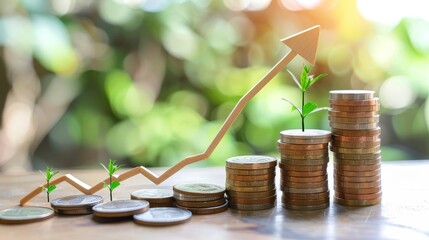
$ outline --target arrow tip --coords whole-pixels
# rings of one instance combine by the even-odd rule
[[[320,29],[320,25],[316,25],[303,31],[281,40],[284,44],[288,46],[294,52],[302,57],[307,61],[313,65],[315,64],[315,60],[317,49]]]

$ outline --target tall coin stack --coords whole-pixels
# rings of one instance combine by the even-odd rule
[[[374,91],[358,90],[340,90],[336,91],[330,91],[330,98],[331,108],[329,115],[330,125],[333,133],[331,150],[334,152],[335,203],[348,206],[368,206],[377,204],[381,202],[381,166],[380,143],[379,110],[379,99],[374,97]]]
[[[238,156],[230,158],[226,160],[226,192],[230,208],[238,210],[249,211],[261,210],[273,208],[276,202],[275,173],[275,168],[277,164],[277,159],[273,157],[253,155],[247,156]]]
[[[281,161],[279,165],[281,172],[281,190],[283,191],[282,204],[284,208],[294,210],[318,210],[327,208],[329,205],[329,192],[327,174],[327,164],[329,160],[328,149],[328,144],[330,141],[331,134],[329,131],[309,129],[304,131],[300,130],[288,130],[280,132],[281,138],[278,142],[278,148],[281,154]]]

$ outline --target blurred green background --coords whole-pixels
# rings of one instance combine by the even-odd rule
[[[429,103],[427,99],[429,84],[426,71],[429,67],[429,20],[424,1],[412,0],[407,1],[367,0],[345,1],[333,0],[77,0],[9,0],[0,2],[0,171],[16,171],[43,168],[47,165],[57,168],[99,168],[98,163],[113,158],[128,166],[170,166],[187,156],[204,151],[239,98],[273,66],[289,49],[278,40],[317,24],[322,27],[316,64],[312,74],[329,73],[306,94],[321,106],[328,106],[328,91],[335,89],[373,89],[381,99],[382,151],[384,161],[427,158],[429,153]],[[299,116],[280,98],[284,97],[298,102],[300,94],[287,72],[283,71],[252,100],[210,158],[193,166],[222,165],[226,158],[242,154],[264,154],[277,155],[276,142],[282,129],[300,128]],[[306,121],[307,127],[328,129],[327,112],[311,115]],[[304,60],[297,56],[287,68],[299,75]]]

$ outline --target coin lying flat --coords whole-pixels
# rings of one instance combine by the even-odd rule
[[[35,222],[44,220],[54,216],[54,212],[55,211],[50,208],[40,207],[16,207],[12,208],[6,209],[0,211],[0,223],[11,224],[18,224]]]
[[[152,206],[152,203],[168,203],[174,200],[173,195],[173,191],[170,189],[141,189],[143,190],[138,190],[131,193],[131,199],[136,200],[145,200],[151,203]]]
[[[108,202],[99,204],[93,207],[94,215],[100,217],[124,217],[131,216],[135,214],[141,213],[149,209],[149,202],[144,200],[116,200]]]
[[[184,209],[169,207],[162,207],[160,208],[151,208],[147,211],[143,213],[139,214],[133,216],[136,223],[149,226],[169,226],[183,223],[189,221],[192,215],[190,211]]]
[[[331,101],[332,100],[365,100],[374,99],[374,96],[375,92],[370,90],[333,90],[329,92]]]
[[[68,196],[54,199],[50,202],[52,207],[57,213],[68,215],[73,215],[88,214],[92,213],[92,207],[103,202],[103,197],[96,195],[72,195]]]
[[[183,195],[192,196],[200,196],[209,197],[214,196],[223,195],[225,191],[225,188],[221,186],[213,184],[203,183],[193,183],[189,184],[178,184],[173,187],[174,193],[183,194]]]
[[[185,207],[178,204],[175,205],[178,207],[178,208],[188,210],[192,212],[193,214],[198,215],[214,214],[223,212],[227,210],[228,210],[228,201],[225,201],[225,203],[221,205],[213,207],[203,207],[205,208],[199,207]]]
[[[240,156],[232,157],[226,160],[226,167],[233,169],[260,169],[271,168],[277,165],[277,159],[273,157],[256,155],[248,155],[244,156]]]

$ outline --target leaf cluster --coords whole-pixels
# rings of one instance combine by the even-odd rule
[[[114,173],[120,169],[123,165],[116,165],[116,160],[114,160],[110,159],[107,167],[102,163],[100,163],[102,167],[106,170],[110,178],[112,177]],[[120,182],[118,181],[110,181],[110,183],[108,184],[104,183],[104,187],[108,187],[110,191],[112,191],[120,185]]]
[[[45,178],[48,183],[48,185],[49,186],[45,187],[43,185],[42,190],[48,193],[50,193],[56,189],[56,186],[54,185],[49,185],[50,180],[57,174],[60,172],[58,171],[54,171],[53,168],[47,167],[45,173],[44,173],[41,171],[39,171]]]

